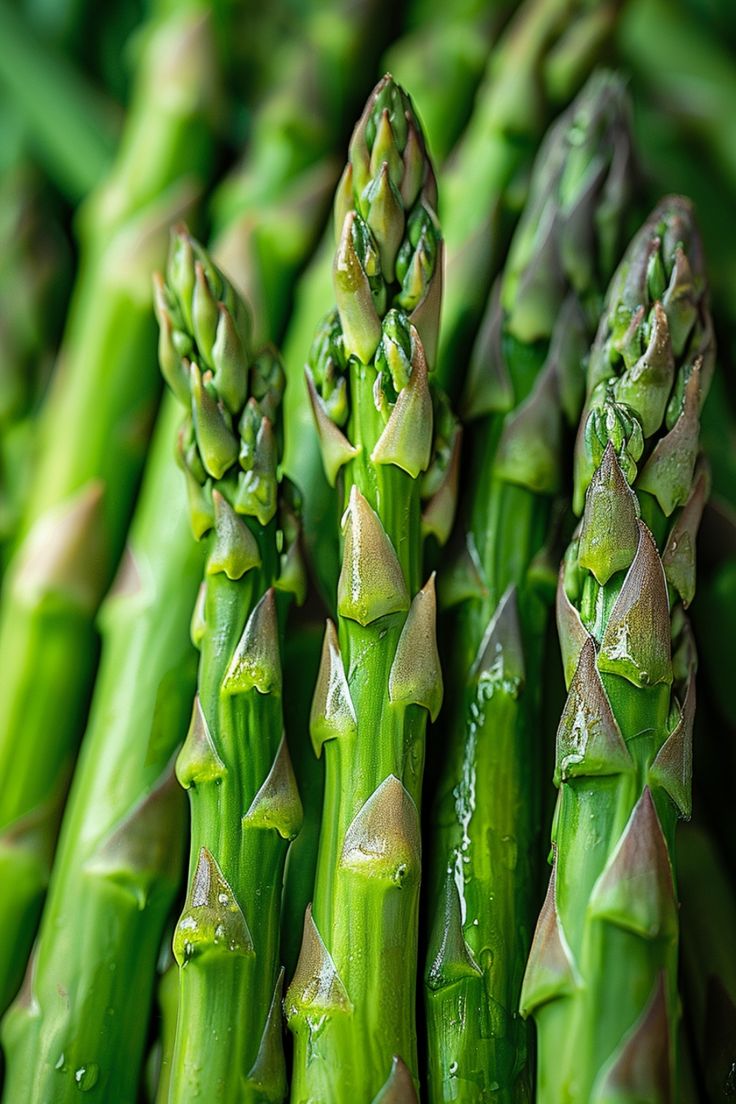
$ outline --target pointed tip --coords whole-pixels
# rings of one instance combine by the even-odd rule
[[[368,503],[354,483],[344,521],[344,542],[342,566],[338,584],[338,613],[365,626],[381,617],[409,609],[410,602],[405,580],[395,551],[379,517]]]
[[[434,571],[425,585],[414,597],[401,633],[389,676],[388,690],[390,703],[404,705],[415,704],[426,708],[432,721],[436,720],[442,704],[443,690],[442,672],[437,646],[437,610]]]
[[[419,1099],[414,1081],[408,1068],[400,1056],[394,1055],[392,1062],[391,1070],[385,1083],[373,1099],[372,1104],[419,1104]]]
[[[332,958],[313,919],[311,902],[306,908],[302,943],[295,972],[284,999],[284,1007],[287,1020],[291,1024],[314,1019],[321,1020],[325,1015],[350,1014],[354,1009]]]
[[[234,893],[215,858],[206,847],[202,847],[190,882],[185,905],[176,927],[173,942],[174,955],[180,967],[184,967],[205,954],[249,956],[255,953],[253,941],[245,917]]]
[[[688,682],[680,715],[676,725],[661,747],[649,771],[649,782],[659,786],[667,792],[683,818],[689,819],[692,812],[692,782],[693,728],[696,695],[695,688],[695,679],[692,675]]]
[[[353,738],[357,733],[357,722],[340,651],[338,638],[334,623],[328,618],[324,636],[319,670],[310,713],[310,734],[315,754],[320,757],[323,744],[328,740]]]
[[[672,870],[668,850],[650,789],[645,787],[619,840],[592,892],[589,906],[591,914],[647,939],[674,939],[677,931],[677,904]]]
[[[426,984],[428,989],[433,992],[452,986],[461,980],[474,977],[482,979],[482,973],[464,936],[459,895],[452,871],[448,870],[445,875],[442,895],[435,912],[427,955]]]
[[[282,736],[277,753],[268,774],[255,796],[242,820],[243,826],[248,827],[276,830],[283,839],[292,840],[298,835],[303,822],[303,808],[285,736]]]
[[[251,612],[222,683],[223,692],[229,695],[245,693],[255,688],[260,694],[280,694],[282,686],[282,670],[280,653],[279,628],[275,588],[270,586]]]
[[[668,1013],[665,977],[663,972],[658,976],[648,1003],[640,1017],[601,1071],[591,1094],[591,1104],[624,1104],[635,1101],[646,1101],[652,1104],[668,1104],[673,1099],[672,1054],[672,1027]]]
[[[557,732],[556,743],[555,786],[572,778],[628,773],[633,770],[634,764],[612,710],[596,665],[596,651],[593,637],[588,637],[582,649],[577,667],[569,688],[568,695]]]
[[[400,887],[413,882],[419,877],[421,861],[421,844],[418,813],[415,803],[401,781],[393,773],[383,781],[361,807],[347,830],[340,857],[340,866],[362,877]]]
[[[671,632],[668,592],[663,566],[650,530],[641,520],[637,520],[639,539],[636,554],[628,571],[605,628],[598,657],[598,670],[622,676],[639,687],[672,683]]]
[[[505,685],[512,696],[516,696],[525,682],[524,648],[519,617],[517,588],[511,584],[503,594],[486,627],[472,670],[474,677],[493,680]]]
[[[573,993],[579,984],[578,976],[571,952],[562,928],[556,902],[556,863],[552,870],[546,895],[536,927],[523,981],[520,1002],[520,1012],[525,1018],[550,1001]]]
[[[317,391],[311,370],[307,367],[305,373],[307,388],[320,445],[324,469],[329,485],[334,487],[339,469],[358,455],[360,450],[351,444],[345,435],[329,416]]]

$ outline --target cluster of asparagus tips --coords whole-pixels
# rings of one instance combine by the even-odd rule
[[[209,541],[204,580],[192,622],[192,635],[201,652],[198,689],[190,730],[177,761],[177,779],[189,791],[192,817],[189,891],[174,936],[174,953],[180,968],[179,1011],[169,1099],[178,1102],[198,1093],[211,1099],[241,1099],[241,1090],[253,1098],[284,1099],[286,1082],[281,1036],[279,926],[282,874],[288,843],[300,830],[301,804],[283,733],[281,651],[285,591],[301,597],[305,581],[299,558],[294,496],[279,478],[280,434],[279,411],[284,379],[281,363],[272,349],[253,357],[249,345],[249,321],[244,305],[198,243],[182,228],[174,234],[166,281],[156,279],[156,303],[160,329],[159,359],[166,381],[189,413],[178,440],[178,458],[186,476],[193,534]],[[230,1038],[231,1046],[207,1048],[208,1037]]]
[[[713,366],[714,350],[700,243],[689,203],[678,196],[663,200],[632,242],[612,282],[589,364],[587,400],[575,456],[575,507],[582,517],[564,561],[558,588],[557,618],[568,696],[557,734],[555,780],[560,790],[553,830],[553,871],[527,967],[521,1002],[523,1014],[534,1014],[539,1032],[539,1101],[672,1101],[675,1083],[678,925],[673,846],[677,818],[690,816],[695,653],[685,611],[695,592],[695,537],[708,488],[708,474],[699,450],[699,414]]]

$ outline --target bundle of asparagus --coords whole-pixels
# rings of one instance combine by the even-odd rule
[[[733,414],[728,373],[713,376],[714,327],[726,366],[734,360],[728,185],[735,165],[728,141],[733,85],[726,62],[733,22],[721,0],[464,0],[451,14],[434,0],[410,0],[405,34],[389,44],[394,23],[383,0],[281,0],[256,12],[247,0],[156,0],[130,56],[136,61],[131,95],[114,38],[140,22],[139,0],[113,0],[100,12],[84,0],[0,0],[0,168],[43,163],[49,179],[41,184],[60,224],[88,192],[75,226],[81,254],[68,325],[50,389],[43,364],[55,342],[48,276],[61,279],[43,234],[15,234],[3,263],[2,537],[11,553],[0,600],[0,1000],[5,1104],[89,1100],[192,1104],[223,1099],[251,1104],[418,1101],[690,1104],[730,1097],[733,1061],[732,860],[725,795],[732,758],[731,658],[723,645],[735,608]],[[712,264],[715,328],[701,246],[687,199],[661,200],[620,261],[620,243],[635,223],[627,71],[645,174],[654,203],[662,193],[693,188]],[[169,386],[149,451],[149,427],[158,401],[150,270],[163,268],[171,221],[194,215],[216,161],[224,183],[207,199],[207,251],[180,223],[173,232],[165,277],[155,277],[161,372]],[[674,828],[689,815],[696,646],[687,619],[698,580],[695,624],[703,677],[695,817],[713,833],[687,836],[678,879]],[[336,246],[318,246],[345,129],[387,44],[388,69],[360,116],[333,206]],[[22,226],[23,189],[0,188],[0,226]],[[554,802],[552,875],[544,904],[542,823]],[[555,582],[566,699],[554,649],[547,648]],[[625,73],[589,71],[605,49],[623,58]],[[74,764],[97,660],[97,627],[102,657],[78,764]],[[679,896],[683,918],[682,994],[678,993]],[[695,571],[695,536],[703,513],[704,552]],[[463,434],[442,388],[459,397]],[[271,342],[287,333],[285,367]]]

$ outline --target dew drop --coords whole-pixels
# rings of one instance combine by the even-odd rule
[[[82,1092],[86,1092],[92,1089],[96,1085],[99,1075],[99,1066],[94,1063],[90,1063],[85,1066],[79,1067],[75,1072],[74,1076],[78,1089]]]

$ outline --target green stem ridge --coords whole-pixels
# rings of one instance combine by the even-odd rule
[[[714,351],[700,244],[689,203],[678,196],[664,199],[632,242],[612,281],[588,368],[588,395],[575,452],[575,502],[582,519],[566,555],[558,586],[558,627],[569,696],[558,728],[555,779],[560,791],[553,830],[554,867],[527,967],[521,1002],[523,1015],[534,1014],[539,1031],[539,1102],[634,1104],[641,1100],[671,1104],[676,1084],[678,925],[673,853],[676,818],[689,816],[695,655],[685,611],[694,590],[694,545],[699,513],[691,503],[704,492],[698,449],[699,413],[713,366]]]
[[[148,285],[152,269],[164,262],[169,223],[190,207],[209,168],[213,144],[211,121],[216,70],[209,21],[197,5],[156,23],[145,43],[120,154],[110,175],[80,211],[83,245],[80,269],[56,371],[38,424],[36,464],[24,505],[17,545],[4,582],[0,630],[0,880],[13,891],[0,895],[0,1008],[4,1008],[20,984],[49,876],[63,798],[84,719],[96,658],[95,613],[121,555],[143,463],[160,382],[151,354],[153,333]]]
[[[337,249],[334,272],[337,311],[329,315],[315,340],[310,363],[310,392],[327,475],[340,486],[342,504],[342,566],[337,587],[337,627],[328,620],[310,724],[315,752],[325,758],[325,797],[313,904],[307,909],[301,955],[284,1003],[295,1046],[292,1099],[295,1103],[384,1099],[413,1099],[418,1078],[415,1017],[418,911],[421,853],[419,819],[426,722],[439,711],[442,690],[435,634],[436,607],[433,575],[422,588],[422,495],[432,504],[451,481],[456,427],[442,396],[431,394],[426,350],[436,346],[441,270],[434,179],[416,118],[407,95],[387,76],[377,85],[353,134],[349,163],[336,197]],[[455,504],[446,495],[440,521],[449,529]]]
[[[136,1100],[156,961],[165,924],[180,884],[184,858],[184,801],[174,779],[173,757],[185,731],[196,672],[195,654],[186,633],[202,567],[201,551],[190,539],[184,488],[171,454],[171,437],[180,413],[173,397],[163,408],[123,564],[100,613],[103,653],[88,727],[67,806],[42,923],[24,987],[3,1021],[3,1041],[7,1059],[6,1104],[76,1101],[82,1088],[90,1101],[114,1100],[127,1104]]]
[[[551,128],[535,163],[528,202],[473,352],[464,401],[466,415],[476,420],[468,428],[471,479],[464,502],[463,561],[446,581],[442,592],[447,604],[459,603],[453,621],[452,689],[446,710],[448,738],[431,830],[430,943],[425,978],[428,1042],[429,1098],[434,1102],[473,1100],[525,1102],[532,1098],[527,1033],[517,1011],[537,900],[541,792],[538,772],[543,639],[553,585],[545,584],[543,546],[548,538],[554,497],[561,490],[564,423],[578,416],[583,397],[580,365],[593,334],[604,286],[614,267],[628,196],[630,153],[627,101],[621,81],[605,72],[593,76],[574,103]]]
[[[174,234],[166,283],[157,278],[156,301],[161,337],[159,350],[163,374],[190,414],[179,436],[179,457],[186,476],[194,535],[208,540],[205,576],[193,623],[193,635],[200,652],[199,680],[189,732],[176,763],[177,778],[189,793],[192,818],[189,887],[172,945],[180,970],[179,1010],[168,1100],[173,1103],[199,1098],[258,1102],[284,1100],[286,1085],[281,1026],[280,915],[283,869],[289,842],[299,831],[302,809],[283,733],[281,659],[286,593],[302,594],[304,581],[296,555],[297,529],[287,487],[279,482],[280,421],[283,369],[270,348],[254,359],[250,353],[249,320],[241,300],[201,247],[183,229]]]

